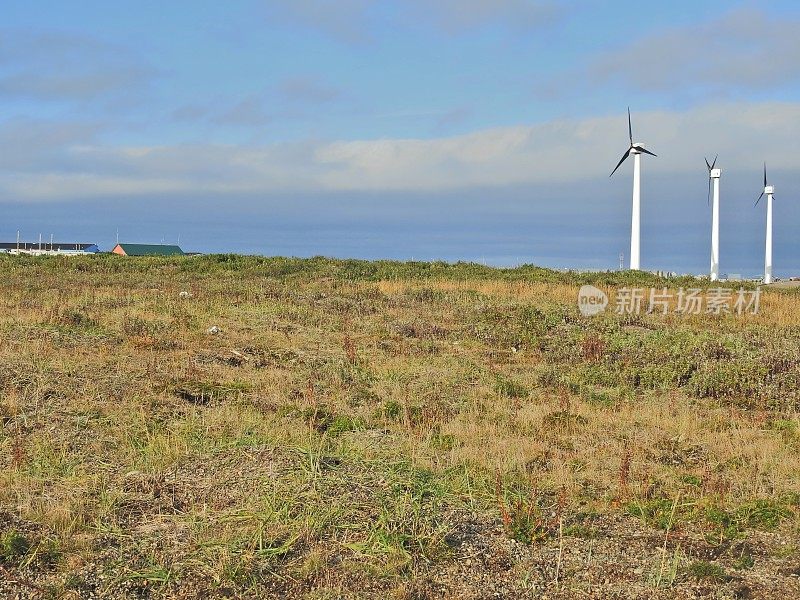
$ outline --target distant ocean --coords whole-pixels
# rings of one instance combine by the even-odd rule
[[[40,232],[47,241],[51,233],[61,242],[95,242],[104,250],[112,249],[118,232],[120,241],[147,243],[179,243],[184,250],[206,253],[225,252],[306,257],[318,255],[368,259],[471,261],[499,267],[527,263],[558,269],[618,269],[620,252],[628,260],[630,205],[628,186],[617,184],[593,192],[597,186],[578,185],[530,189],[476,190],[428,195],[391,193],[375,194],[288,194],[284,196],[146,197],[82,200],[57,203],[30,203],[1,202],[0,241],[13,241],[19,229],[24,240],[35,241]],[[665,199],[645,188],[643,204],[642,268],[696,274],[708,272],[710,215],[707,210],[702,172],[690,194],[687,190]],[[744,193],[738,197],[724,196],[721,224],[721,272],[749,277],[762,274],[765,216]],[[799,202],[775,200],[775,271],[778,278],[800,274]]]

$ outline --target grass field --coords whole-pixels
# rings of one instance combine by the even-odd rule
[[[630,273],[574,275],[530,267],[502,271],[474,265],[251,258],[224,256],[164,259],[0,257],[3,292],[0,304],[0,597],[217,598],[800,598],[800,297],[796,290],[764,290],[759,315],[579,315],[577,288],[586,282],[611,291],[621,286],[692,287],[698,282]]]

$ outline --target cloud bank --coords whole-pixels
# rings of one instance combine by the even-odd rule
[[[0,140],[12,141],[24,152],[0,155],[0,198],[26,200],[61,200],[122,195],[187,193],[368,192],[428,192],[595,180],[598,185],[607,185],[608,174],[627,143],[627,121],[623,112],[611,117],[570,120],[483,130],[460,136],[425,139],[386,139],[322,142],[289,142],[262,146],[206,144],[124,147],[98,143],[91,127],[67,126],[48,128],[47,124],[9,123],[0,126]],[[734,103],[674,112],[634,113],[634,135],[660,156],[646,159],[645,170],[654,173],[702,173],[704,155],[720,154],[722,168],[755,172],[764,159],[775,169],[800,169],[800,103]]]

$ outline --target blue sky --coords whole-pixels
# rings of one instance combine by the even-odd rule
[[[632,105],[635,134],[660,156],[644,164],[643,267],[682,271],[706,270],[709,222],[703,156],[719,153],[723,168],[722,271],[758,273],[763,254],[763,212],[751,207],[759,192],[760,163],[766,159],[778,190],[776,204],[776,273],[800,273],[800,243],[797,239],[800,154],[800,8],[793,2],[615,2],[549,2],[534,0],[327,0],[192,2],[9,1],[0,28],[0,136],[0,203],[4,208],[0,236],[12,238],[18,228],[28,240],[42,234],[113,244],[116,229],[128,241],[180,241],[187,249],[277,254],[482,260],[495,264],[530,262],[556,267],[614,268],[629,242],[630,168],[607,178],[626,144],[625,107]]]

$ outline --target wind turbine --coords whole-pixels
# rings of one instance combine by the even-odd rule
[[[764,188],[755,205],[757,206],[761,199],[766,195],[767,197],[767,211],[766,234],[765,269],[763,283],[768,284],[772,283],[773,279],[772,272],[772,231],[773,209],[774,186],[768,185],[766,165],[764,163]]]
[[[624,154],[614,169],[609,177],[612,176],[629,156],[633,155],[634,159],[633,191],[632,206],[631,249],[630,258],[630,270],[640,270],[640,206],[641,196],[640,192],[641,156],[642,153],[657,156],[643,147],[641,143],[633,141],[630,107],[628,109],[629,133],[630,147]]]
[[[711,203],[712,187],[713,189],[712,227],[711,244],[711,257],[710,280],[716,282],[719,278],[719,212],[720,186],[721,169],[715,168],[718,156],[716,156],[711,164],[705,159],[709,174],[708,202]]]

